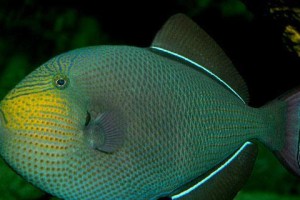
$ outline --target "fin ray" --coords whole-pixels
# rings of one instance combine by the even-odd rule
[[[281,149],[274,151],[274,152],[277,157],[281,162],[290,172],[299,177],[300,177],[300,113],[300,89],[299,87],[286,93],[279,97],[278,100],[285,103],[286,107],[284,117],[283,122],[284,120],[284,131],[283,145]]]
[[[98,114],[98,116],[86,127],[85,132],[86,140],[88,144],[90,147],[107,153],[111,153],[115,151],[121,147],[123,143],[124,139],[123,123],[122,122],[119,118],[119,116],[114,112],[106,112],[104,113]]]

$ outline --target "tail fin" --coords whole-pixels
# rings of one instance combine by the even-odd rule
[[[286,106],[285,121],[286,119],[285,128],[285,135],[283,147],[282,149],[274,152],[274,153],[285,166],[287,168],[294,174],[297,176],[300,176],[300,158],[299,153],[300,131],[300,91],[299,89],[290,92],[280,97],[279,100],[285,102]]]

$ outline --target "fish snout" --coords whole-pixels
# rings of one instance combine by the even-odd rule
[[[8,131],[6,127],[6,121],[5,116],[1,108],[0,109],[0,155],[2,155],[4,143],[6,140],[5,136],[9,135],[8,134]]]

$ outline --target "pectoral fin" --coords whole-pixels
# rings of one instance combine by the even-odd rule
[[[161,198],[161,199],[184,200],[231,200],[243,186],[251,174],[257,155],[257,146],[251,142],[247,142],[241,147],[232,155],[223,162],[205,174],[190,182],[185,185],[172,193],[169,198]]]
[[[121,147],[123,143],[124,139],[124,124],[117,112],[106,112],[102,113],[99,113],[94,120],[92,118],[89,124],[88,123],[84,131],[86,141],[88,145],[89,146],[94,149],[108,153],[111,153],[115,151]]]

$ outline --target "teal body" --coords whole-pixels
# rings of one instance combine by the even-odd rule
[[[104,199],[151,199],[171,192],[183,184],[197,177],[222,161],[230,155],[246,141],[273,130],[263,124],[262,112],[247,106],[238,98],[217,81],[211,78],[207,74],[178,62],[152,52],[148,49],[120,46],[114,47],[109,46],[78,50],[74,54],[85,55],[82,62],[74,62],[72,69],[77,76],[73,79],[86,93],[82,96],[89,97],[91,113],[101,113],[112,110],[117,110],[125,120],[125,140],[123,146],[116,152],[112,154],[100,153],[85,147],[79,151],[76,165],[81,170],[97,166],[99,177],[105,184],[99,184],[92,193],[99,197]],[[61,57],[69,59],[70,53]],[[79,193],[74,196],[84,199]],[[84,154],[85,160],[80,159]]]
[[[142,48],[126,46],[100,46],[79,49],[62,54],[47,62],[27,77],[1,102],[2,124],[0,153],[12,167],[29,181],[46,191],[61,198],[70,200],[107,199],[156,199],[160,197],[170,197],[187,184],[218,166],[236,152],[245,142],[257,138],[273,150],[279,151],[284,145],[284,130],[286,103],[276,102],[263,108],[251,108],[245,102],[230,86],[222,82],[223,79],[238,79],[239,76],[226,77],[218,76],[201,69],[188,59],[183,58],[174,53],[167,53],[154,48]],[[23,124],[21,119],[16,120],[20,114],[31,113],[30,109],[37,109],[34,113],[26,115],[28,120]],[[25,107],[25,111],[21,109],[16,117],[13,113],[15,102]],[[217,170],[221,172],[231,161]],[[223,199],[230,198],[224,192]]]

